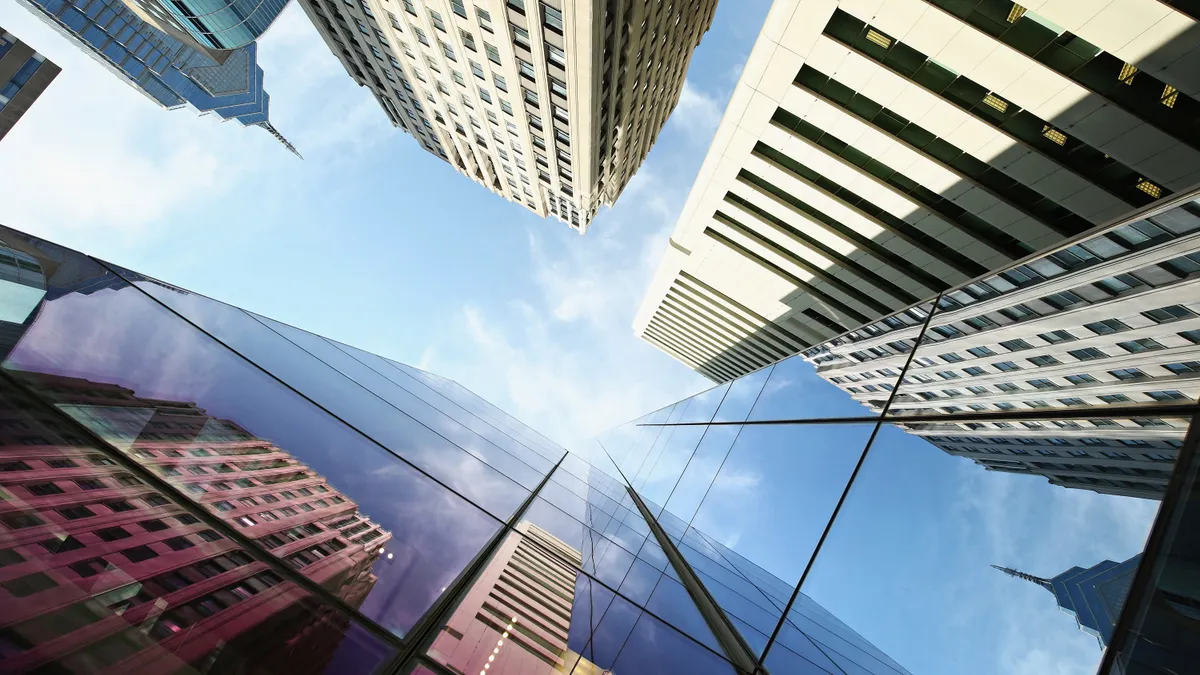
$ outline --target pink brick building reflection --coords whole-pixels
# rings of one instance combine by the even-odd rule
[[[253,664],[277,673],[321,673],[340,644],[348,621],[260,563],[176,503],[141,481],[50,413],[33,405],[6,385],[0,397],[0,673],[175,673],[186,663],[201,671]],[[355,503],[286,452],[229,421],[212,417],[192,403],[143,399],[123,387],[63,377],[22,374],[30,388],[50,390],[61,411],[159,475],[295,569],[357,607],[376,584],[372,569],[392,536],[359,511]]]
[[[599,675],[606,672],[568,648],[568,636],[577,577],[583,560],[580,552],[532,523],[524,522],[516,526],[517,533],[509,535],[439,634],[429,652],[429,656],[456,672],[468,675],[528,675],[560,673],[579,675]]]

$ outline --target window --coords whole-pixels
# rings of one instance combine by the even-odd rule
[[[1083,327],[1098,335],[1105,335],[1123,331],[1129,330],[1128,326],[1122,322],[1116,319],[1108,319],[1103,321],[1086,324]]]
[[[198,532],[197,535],[206,542],[214,542],[223,539],[222,535],[210,529]]]
[[[164,530],[168,528],[167,524],[161,520],[157,519],[150,519],[138,523],[140,527],[149,532],[152,532]]]
[[[1177,390],[1163,390],[1157,391],[1145,392],[1145,395],[1156,401],[1186,400],[1189,398]]]
[[[64,492],[55,482],[46,482],[48,483],[28,484],[24,487],[32,494],[36,496],[45,496],[57,494],[61,494]]]
[[[530,49],[529,38],[528,32],[523,28],[514,24],[510,23],[510,28],[512,31],[514,38],[514,43],[528,50]]]
[[[1036,379],[1027,381],[1027,383],[1038,389],[1056,389],[1060,388],[1058,385],[1047,379],[1043,378]]]
[[[1196,314],[1182,305],[1173,305],[1141,313],[1143,315],[1159,324],[1172,322],[1196,316]]]
[[[1068,351],[1067,353],[1071,356],[1081,361],[1092,360],[1102,358],[1106,358],[1108,355],[1096,348],[1089,348]]]
[[[1077,385],[1088,383],[1098,382],[1093,376],[1086,374],[1077,374],[1075,375],[1070,375],[1065,377],[1066,380],[1071,383]]]
[[[1064,330],[1058,330],[1050,332],[1039,334],[1038,337],[1050,344],[1054,344],[1076,340],[1077,338],[1069,332]]]
[[[58,586],[58,584],[49,576],[41,572],[36,572],[0,584],[2,586],[15,597],[26,597],[45,590]]]
[[[522,90],[525,101],[530,104],[534,106],[538,106],[539,102],[538,97],[536,93],[528,89],[523,87]]]
[[[1119,380],[1129,380],[1147,377],[1145,373],[1139,369],[1135,368],[1128,368],[1107,371],[1111,375]]]
[[[977,347],[966,350],[971,354],[976,357],[984,357],[988,356],[995,355],[994,351],[987,347]]]
[[[543,13],[543,21],[546,26],[552,30],[561,34],[563,31],[563,21],[561,11],[546,5],[542,5]]]
[[[500,55],[497,47],[485,41],[484,44],[485,52],[489,60],[498,65],[501,65]]]
[[[533,65],[522,59],[517,58],[520,73],[532,81],[536,81],[536,72],[534,69]]]
[[[443,32],[446,32],[446,28],[440,13],[433,10],[429,10],[429,14],[434,27]]]
[[[1064,405],[1069,406],[1082,406],[1087,404],[1080,398],[1071,397],[1073,398],[1066,398],[1058,399],[1058,401]]]
[[[103,489],[106,487],[104,483],[96,479],[79,479],[74,481],[82,490],[94,490]]]
[[[948,363],[952,363],[959,362],[965,360],[961,356],[956,353],[948,353],[939,355],[941,359]]]
[[[1058,364],[1061,362],[1054,357],[1049,355],[1042,355],[1027,359],[1029,362],[1038,367],[1042,367],[1050,365]]]
[[[970,367],[964,368],[964,370],[968,375],[975,376],[985,375],[986,371],[982,368],[974,366]]]
[[[997,389],[1007,392],[1017,391],[1019,388],[1016,384],[1009,382],[999,383],[995,385]]]
[[[179,536],[166,539],[162,542],[175,551],[184,550],[195,546],[196,545],[185,536]]]
[[[190,514],[180,514],[182,515],[176,516],[176,520],[183,525],[192,525],[200,522],[198,518]]]
[[[456,61],[456,59],[452,47],[445,42],[439,41],[440,44],[445,57],[451,61]]]
[[[1151,338],[1133,340],[1117,343],[1117,346],[1131,353],[1138,353],[1142,352],[1160,350],[1165,348],[1162,344]]]
[[[496,87],[499,91],[506,92],[508,91],[506,82],[505,78],[499,75],[493,74],[493,80]]]
[[[74,520],[93,516],[96,514],[86,506],[78,505],[80,506],[75,506],[57,509],[57,512],[65,518],[69,520]]]
[[[565,54],[563,50],[551,44],[547,44],[547,57],[549,62],[561,68],[566,69]]]
[[[102,541],[109,542],[131,537],[132,535],[122,527],[117,526],[113,527],[103,528],[94,532]]]
[[[960,377],[956,372],[952,371],[941,371],[936,374],[943,379],[956,379]]]
[[[1017,339],[1013,340],[1005,341],[998,343],[1007,349],[1011,352],[1032,349],[1032,345],[1022,339]]]
[[[1107,394],[1098,396],[1099,400],[1105,403],[1110,404],[1126,402],[1129,402],[1133,399],[1123,394]]]
[[[158,554],[148,546],[142,545],[118,552],[130,561],[135,563],[158,557]]]
[[[464,29],[460,29],[460,37],[465,47],[472,51],[477,51],[473,35]]]
[[[57,537],[38,542],[42,547],[51,553],[56,554],[67,552],[84,548],[84,544],[74,537],[69,535],[61,538]]]
[[[1191,372],[1200,372],[1200,361],[1190,361],[1186,362],[1166,364],[1163,366],[1175,374],[1181,374]]]
[[[1002,372],[1007,372],[1021,370],[1021,368],[1011,361],[996,362],[991,365]]]

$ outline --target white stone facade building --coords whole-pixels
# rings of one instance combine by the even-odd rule
[[[355,81],[371,90],[394,125],[411,134],[425,150],[441,157],[477,183],[543,216],[553,216],[583,234],[600,205],[613,205],[645,157],[679,98],[693,51],[711,24],[717,0],[300,0],[304,10]]]
[[[1200,182],[1200,67],[1200,28],[1186,10],[1158,0],[1065,1],[1059,0],[776,0],[765,23],[634,324],[635,334],[716,382],[732,379],[881,318],[1181,192]]]

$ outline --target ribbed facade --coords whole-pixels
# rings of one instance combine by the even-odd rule
[[[716,382],[726,381],[917,303],[1190,187],[1200,180],[1200,141],[1195,124],[1200,82],[1190,64],[1200,57],[1195,19],[1182,10],[1153,0],[1096,3],[918,0],[779,0],[774,3],[633,327],[638,335]],[[698,294],[696,279],[714,290]]]
[[[602,3],[589,0],[403,0],[397,4],[380,0],[302,0],[302,5],[328,45],[357,83],[370,89],[394,125],[415,137],[423,149],[440,157],[477,183],[543,216],[553,216],[583,234],[600,205],[613,205],[653,144],[679,98],[692,52],[712,22],[716,0],[616,0]]]
[[[0,27],[0,140],[4,137],[57,76],[62,69]]]

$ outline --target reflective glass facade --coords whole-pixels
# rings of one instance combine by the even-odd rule
[[[1197,404],[1190,395],[1096,404],[953,409],[908,406],[926,350],[942,354],[941,316],[960,307],[938,299],[912,307],[892,327],[913,332],[900,363],[871,365],[879,398],[857,398],[828,380],[832,354],[862,336],[755,371],[603,433],[582,453],[571,453],[450,380],[257,315],[4,227],[0,237],[0,670],[13,673],[176,672],[519,674],[894,674],[1071,670],[1138,673],[1184,664],[1199,593],[1193,570],[1195,452],[1186,434]],[[1053,480],[1098,451],[1089,467],[1113,483]],[[1196,249],[1186,231],[1136,250],[1144,257],[1161,245]],[[1165,309],[1154,317],[1185,329],[1186,313]],[[1002,461],[1042,462],[1020,472]],[[1195,375],[1180,369],[1176,390]]]
[[[229,53],[203,51],[159,29],[118,0],[22,0],[27,7],[43,16],[61,33],[104,65],[161,106],[172,109],[188,104],[203,114],[214,113],[226,120],[238,120],[242,125],[262,127],[291,149],[291,145],[274,129],[269,120],[269,96],[263,88],[264,71],[257,63],[257,43],[250,42]]]
[[[158,19],[167,22],[188,35],[202,46],[217,49],[234,49],[246,46],[259,38],[286,7],[288,0],[176,0],[172,2],[163,2],[159,0],[132,0]]]
[[[662,508],[661,491],[634,492],[602,450],[589,463],[449,380],[230,306],[10,229],[2,229],[0,258],[11,259],[4,274],[0,388],[0,664],[5,672],[552,673],[750,673],[792,587]],[[806,633],[786,631],[778,637],[790,660],[836,673],[842,660],[877,674],[908,672],[815,601],[805,598],[792,613],[833,648],[824,650]],[[721,400],[710,393],[680,405],[681,419],[711,418]],[[745,417],[731,401],[722,414]]]

